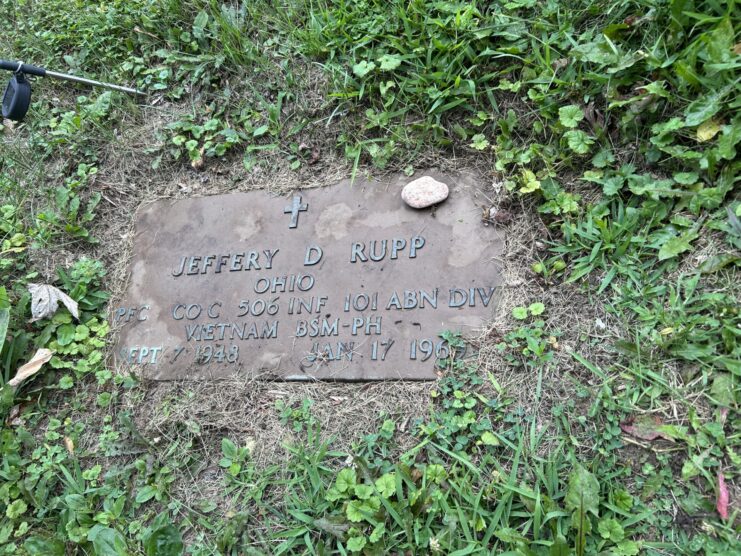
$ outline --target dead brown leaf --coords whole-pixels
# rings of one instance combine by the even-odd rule
[[[619,425],[622,431],[635,437],[643,440],[652,441],[661,438],[674,442],[672,437],[661,429],[664,425],[660,417],[656,415],[641,415],[636,417],[632,417]]]
[[[30,361],[18,369],[15,377],[8,381],[8,385],[15,390],[20,386],[23,381],[37,373],[42,367],[46,363],[50,360],[53,354],[51,350],[42,348],[37,351]]]
[[[60,300],[74,317],[79,320],[78,307],[78,303],[56,287],[46,284],[28,284],[28,289],[32,296],[32,301],[31,305],[32,317],[31,322],[52,316],[57,311]]]
[[[729,508],[730,496],[729,491],[726,485],[724,476],[721,470],[717,472],[718,488],[718,493],[716,507],[718,513],[724,521],[727,521],[729,517]]]

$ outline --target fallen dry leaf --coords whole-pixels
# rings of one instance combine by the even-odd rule
[[[7,425],[16,426],[20,425],[21,421],[19,417],[20,417],[20,405],[15,405],[11,408],[6,421]]]
[[[14,405],[11,409],[8,416],[8,420],[11,420],[17,418],[20,414],[20,405]]]
[[[570,61],[566,58],[561,58],[553,61],[551,65],[554,70],[557,70],[562,69],[568,66],[569,62]]]
[[[32,302],[31,306],[32,316],[31,322],[54,315],[58,308],[59,301],[61,301],[74,317],[79,320],[78,305],[74,300],[57,288],[51,285],[29,284],[28,289],[32,296]]]
[[[724,407],[720,409],[719,414],[719,420],[721,425],[725,425],[728,415],[728,408]]]
[[[298,148],[299,154],[304,155],[304,151],[310,151],[310,156],[306,163],[309,165],[314,165],[319,161],[321,153],[319,147],[312,147],[308,144],[304,142],[300,143]]]
[[[631,15],[631,16],[626,17],[623,22],[625,25],[629,26],[633,26],[639,19],[639,17],[635,15]]]
[[[696,133],[696,137],[698,142],[706,142],[712,139],[721,129],[721,123],[717,120],[713,119],[709,119],[698,126]]]
[[[67,450],[71,456],[74,452],[74,441],[69,437],[65,436],[64,439],[64,443]]]
[[[30,361],[18,369],[15,377],[9,380],[7,384],[15,390],[18,388],[23,381],[35,374],[40,370],[42,366],[50,360],[53,354],[51,350],[42,348],[38,350]]]
[[[673,442],[674,439],[661,430],[663,423],[659,416],[653,415],[642,415],[637,417],[633,417],[620,424],[620,428],[626,433],[643,440],[652,441],[658,438],[662,438]]]
[[[717,475],[718,483],[718,494],[716,506],[718,513],[723,520],[728,520],[729,515],[728,512],[730,498],[728,489],[725,483],[724,477],[721,471],[718,471]]]
[[[511,212],[505,209],[501,209],[496,207],[490,207],[486,213],[486,220],[502,225],[506,225],[512,222],[513,216]]]

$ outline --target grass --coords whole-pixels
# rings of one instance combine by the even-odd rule
[[[0,418],[0,552],[24,554],[548,554],[735,554],[739,548],[739,431],[741,204],[738,192],[739,11],[736,2],[642,0],[631,2],[347,2],[293,0],[285,3],[145,0],[92,2],[1,2],[0,53],[54,69],[132,85],[152,93],[148,106],[104,91],[78,91],[47,79],[34,82],[34,104],[24,125],[0,125]],[[480,340],[476,359],[439,361],[443,377],[433,385],[364,386],[233,385],[231,393],[215,387],[150,385],[110,367],[106,301],[120,290],[123,217],[146,197],[224,191],[260,183],[305,183],[326,175],[414,170],[453,160],[491,176],[492,219],[510,235],[508,256],[523,282]],[[81,304],[79,324],[63,308],[52,318],[30,323],[29,283],[54,283]],[[55,351],[48,368],[17,390],[7,383],[39,347]]]

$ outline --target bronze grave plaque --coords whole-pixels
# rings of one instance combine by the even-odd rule
[[[448,343],[439,335],[444,331],[472,332],[492,317],[498,297],[502,238],[493,226],[482,225],[482,208],[486,203],[474,178],[427,173],[450,186],[450,197],[437,207],[419,210],[404,205],[399,192],[412,179],[401,176],[384,182],[349,181],[327,188],[303,190],[284,198],[260,191],[151,203],[138,212],[130,280],[125,300],[111,311],[112,323],[119,333],[115,354],[119,362],[139,366],[144,377],[158,380],[219,378],[239,374],[293,380],[436,379],[436,360],[449,355]]]

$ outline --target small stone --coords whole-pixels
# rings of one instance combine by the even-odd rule
[[[413,208],[420,209],[428,207],[444,201],[448,197],[449,193],[448,185],[433,178],[428,176],[424,176],[407,184],[402,190],[401,197],[406,204]]]

